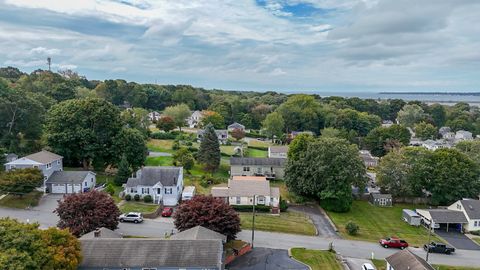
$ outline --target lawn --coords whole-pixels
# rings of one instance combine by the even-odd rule
[[[455,266],[439,265],[435,265],[434,263],[434,268],[440,270],[480,270],[480,268],[469,267]],[[375,259],[377,260],[372,260],[372,261],[377,269],[378,270],[386,270],[386,262],[385,260]]]
[[[267,157],[268,155],[268,151],[266,150],[261,150],[252,148],[248,148],[246,157]]]
[[[256,147],[260,147],[267,148],[271,145],[269,141],[263,141],[255,139],[251,139],[250,141],[249,139],[248,146]]]
[[[322,250],[313,250],[302,248],[292,248],[291,253],[293,258],[301,262],[310,266],[312,270],[321,270],[325,269],[334,270],[342,270],[343,268],[336,258],[335,254],[331,252]]]
[[[417,246],[423,245],[428,239],[428,234],[427,230],[421,227],[417,227],[411,226],[402,220],[402,209],[406,208],[410,209],[421,208],[425,206],[418,206],[401,204],[397,204],[392,207],[375,207],[365,201],[354,201],[351,210],[347,213],[341,213],[327,212],[339,230],[342,236],[347,239],[362,240],[376,242],[380,239],[387,236],[395,236],[406,240],[410,245]],[[345,226],[350,220],[361,227],[358,236],[351,236],[346,233]],[[433,236],[432,241],[438,241],[438,238]]]
[[[255,229],[263,231],[276,232],[297,234],[308,235],[315,235],[316,230],[311,220],[305,215],[301,213],[291,212],[282,212],[280,216],[267,214],[268,213],[257,213],[255,217]],[[252,225],[252,214],[243,212],[244,213],[239,213],[241,220],[241,228],[250,230]]]
[[[8,195],[1,200],[0,201],[0,207],[16,208],[23,209],[30,207],[37,206],[41,197],[42,197],[43,193],[35,190],[21,197],[12,195]]]
[[[173,153],[172,147],[174,142],[173,140],[165,140],[151,139],[147,142],[147,146],[150,151],[159,152],[164,152]]]
[[[172,166],[173,164],[173,158],[170,156],[160,156],[158,157],[147,157],[146,160],[145,165],[148,166]]]
[[[235,154],[235,151],[234,150],[236,146],[230,145],[221,145],[220,148],[221,153],[222,153],[226,155],[231,156]]]
[[[289,191],[285,183],[285,181],[281,180],[271,180],[270,183],[271,187],[279,187],[280,191],[280,194],[281,198],[291,203],[304,203],[305,201],[306,200],[299,196],[294,193]]]
[[[133,212],[139,212],[144,214],[148,213],[152,213],[160,206],[156,204],[149,204],[141,202],[131,201],[127,202],[125,202],[119,207],[120,211],[124,213]]]
[[[480,245],[480,237],[475,237],[473,238],[471,239]]]

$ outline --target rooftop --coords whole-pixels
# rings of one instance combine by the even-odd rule
[[[166,166],[147,166],[137,171],[137,178],[129,178],[127,181],[127,187],[133,187],[139,185],[149,186],[153,186],[160,182],[162,186],[176,186],[180,174],[183,169],[182,167]]]
[[[107,228],[103,227],[100,228],[100,229],[93,231],[82,236],[81,237],[80,239],[93,239],[104,238],[108,239],[115,238],[123,238],[122,234],[116,232]]]
[[[466,213],[470,219],[480,219],[480,200],[466,199],[460,201]]]
[[[46,182],[47,184],[57,183],[64,184],[62,183],[75,184],[81,184],[89,173],[95,174],[93,172],[87,171],[55,171]]]
[[[285,166],[286,160],[285,158],[255,158],[237,157],[233,157],[231,158],[230,159],[230,165],[253,165],[270,166],[281,167]]]
[[[44,164],[50,163],[57,160],[62,159],[63,157],[54,153],[44,150],[41,151],[27,156],[25,158]]]
[[[288,146],[270,146],[269,149],[270,153],[287,153],[288,151]]]
[[[393,269],[398,270],[436,270],[424,260],[407,249],[405,249],[394,254],[384,259],[392,266]]]
[[[224,244],[228,238],[224,235],[219,233],[201,226],[197,226],[178,233],[171,236],[170,239],[177,240],[221,240]]]

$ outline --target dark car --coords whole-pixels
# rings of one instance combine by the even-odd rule
[[[161,215],[163,216],[161,217],[171,217],[173,213],[173,208],[169,207],[165,207],[162,211]]]
[[[433,253],[439,253],[450,254],[454,252],[455,252],[455,250],[454,248],[442,243],[431,242],[430,244],[425,244],[423,248],[425,249],[423,250]]]
[[[379,240],[379,244],[385,248],[397,248],[404,249],[408,247],[408,243],[405,241],[395,237],[390,237],[388,238],[387,238]]]

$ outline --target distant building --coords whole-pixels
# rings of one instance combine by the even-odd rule
[[[151,122],[155,122],[159,120],[161,116],[161,114],[159,112],[153,111],[149,113],[148,116],[148,117]]]
[[[438,149],[449,148],[450,148],[454,145],[450,142],[445,140],[427,140],[422,142],[421,146],[429,150],[434,151]]]
[[[375,157],[371,155],[370,151],[366,150],[361,150],[360,149],[359,154],[364,163],[365,167],[375,167],[378,165],[379,159],[378,157]]]
[[[236,129],[238,129],[244,131],[245,131],[245,126],[239,123],[235,122],[235,123],[230,124],[227,128],[228,131],[232,131]]]
[[[473,136],[471,132],[463,130],[458,130],[455,135],[455,139],[456,141],[473,140]]]
[[[386,269],[389,270],[434,270],[436,269],[429,264],[422,258],[413,253],[407,249],[399,251],[394,254],[389,256],[385,258],[386,264]]]
[[[5,160],[8,162],[6,163],[11,162],[15,160],[18,159],[18,155],[17,155],[13,153],[8,153],[10,154],[5,154]]]
[[[271,158],[287,158],[288,148],[288,146],[270,146],[268,149],[268,157]]]
[[[439,133],[443,138],[445,134],[450,133],[452,132],[450,127],[444,127],[446,126],[442,127],[439,129]]]
[[[389,120],[383,120],[382,123],[382,127],[389,127],[393,125],[394,123],[393,121]]]
[[[199,125],[203,117],[203,113],[201,111],[195,110],[187,119],[187,123],[190,128],[198,128]]]
[[[222,144],[226,144],[228,140],[228,131],[226,130],[215,130],[215,132],[220,143]],[[202,141],[201,140],[205,132],[204,130],[198,130],[197,133],[197,137],[198,141]]]
[[[230,170],[230,176],[264,176],[268,179],[283,179],[284,175],[286,160],[285,158],[257,158],[235,157],[231,157],[230,160],[231,169]]]
[[[393,201],[392,196],[391,194],[371,193],[370,194],[369,201],[372,205],[384,207],[390,207],[393,205]]]

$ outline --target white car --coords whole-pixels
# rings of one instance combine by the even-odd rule
[[[375,268],[369,263],[364,263],[362,266],[362,270],[375,270]]]
[[[134,212],[130,212],[130,213],[120,215],[119,217],[119,221],[122,222],[126,222],[124,221],[130,222],[139,223],[143,222],[143,217],[141,213]]]

